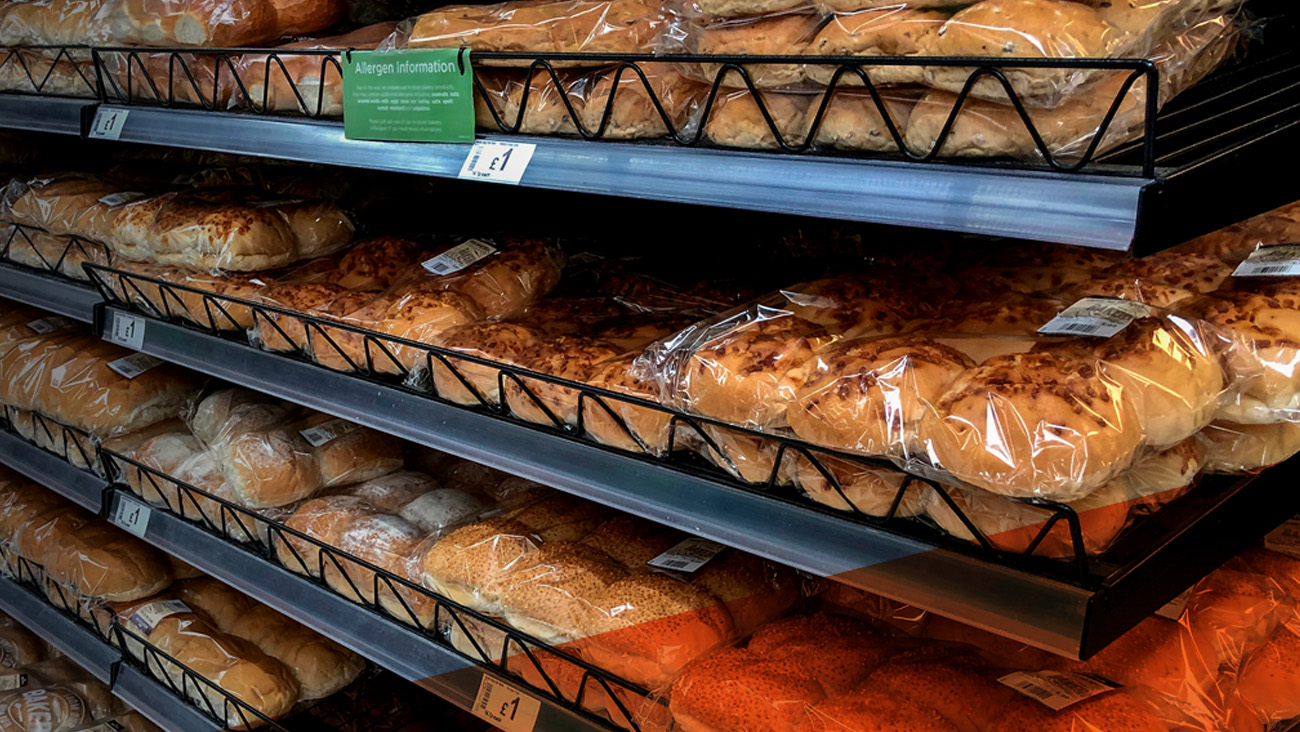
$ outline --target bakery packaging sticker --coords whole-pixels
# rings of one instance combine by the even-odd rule
[[[27,674],[15,671],[11,671],[0,676],[0,691],[9,691],[25,687],[28,680]]]
[[[107,206],[114,207],[136,200],[145,196],[144,192],[138,192],[130,191],[128,192],[120,192],[106,195],[98,199],[99,202]]]
[[[1285,277],[1300,276],[1300,244],[1281,244],[1261,247],[1253,251],[1233,272],[1232,277]]]
[[[313,447],[319,447],[339,437],[360,429],[360,425],[340,419],[335,419],[311,428],[300,430],[299,434]]]
[[[52,316],[39,319],[27,323],[27,327],[38,334],[43,335],[59,330],[70,328],[75,326],[75,322],[69,318],[61,316]]]
[[[1117,689],[1120,685],[1096,675],[1050,671],[1016,672],[999,678],[999,682],[1008,687],[1045,705],[1054,711],[1059,711],[1071,705],[1092,697]]]
[[[448,142],[474,142],[475,122],[473,98],[473,77],[468,48],[394,51],[350,51],[343,54],[344,134],[351,139],[394,141]]]
[[[724,545],[704,539],[696,538],[690,538],[682,542],[660,555],[648,561],[647,565],[654,568],[686,573],[692,573],[699,570],[726,548]]]
[[[1113,298],[1087,297],[1079,300],[1056,315],[1051,321],[1039,328],[1038,333],[1044,335],[1060,335],[1108,338],[1117,334],[1138,318],[1150,316],[1154,311],[1149,305]]]
[[[422,266],[432,274],[439,276],[447,275],[460,271],[499,251],[489,243],[479,239],[467,239],[467,240],[436,256],[422,262]]]
[[[137,353],[108,363],[109,368],[127,379],[133,379],[146,372],[164,363],[161,359],[142,353]]]
[[[1264,543],[1266,549],[1294,557],[1300,558],[1300,518],[1292,518],[1287,520],[1280,526],[1265,537]]]
[[[141,606],[130,612],[128,619],[129,623],[145,636],[149,635],[165,617],[192,611],[184,602],[177,600],[167,600],[154,602]]]

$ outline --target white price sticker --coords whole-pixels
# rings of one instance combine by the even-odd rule
[[[540,709],[540,701],[522,692],[510,685],[484,674],[472,711],[476,715],[494,725],[505,732],[532,732]]]
[[[357,430],[362,426],[340,419],[336,419],[311,428],[302,430],[298,433],[313,447],[319,447],[328,443],[337,438]]]
[[[458,178],[480,180],[514,184],[519,183],[535,151],[536,145],[532,143],[510,142],[495,140],[479,140],[474,143],[461,169]]]
[[[169,616],[192,611],[190,607],[180,600],[155,601],[139,607],[129,613],[128,621],[134,628],[146,636],[150,634],[162,620]]]
[[[142,192],[120,192],[106,195],[98,199],[99,202],[108,206],[113,207],[117,206],[142,198],[145,194]]]
[[[1292,518],[1287,520],[1280,526],[1265,537],[1264,543],[1266,549],[1294,557],[1300,558],[1300,518]]]
[[[725,549],[725,545],[699,538],[691,538],[685,540],[662,554],[648,561],[646,565],[657,568],[687,573],[696,572]]]
[[[10,672],[0,676],[0,691],[8,691],[25,687],[28,681],[27,674],[19,672]]]
[[[129,110],[123,109],[100,108],[96,112],[94,121],[89,132],[89,137],[93,139],[103,139],[118,140],[122,132],[128,117]]]
[[[1054,711],[1059,711],[1073,704],[1103,693],[1117,689],[1120,685],[1096,675],[1050,671],[1016,672],[999,678],[999,682],[1008,687],[1045,705]]]
[[[450,274],[464,269],[499,251],[489,243],[479,239],[469,239],[464,242],[434,257],[422,262],[422,266],[432,274],[440,276]]]
[[[121,312],[115,312],[112,319],[111,328],[108,335],[111,342],[124,346],[133,350],[142,349],[145,332],[145,320],[138,316]]]
[[[1111,298],[1087,297],[1079,300],[1059,313],[1050,321],[1038,329],[1038,333],[1045,335],[1065,335],[1109,338],[1120,332],[1137,318],[1151,316],[1154,311],[1150,306],[1140,303]]]
[[[1155,612],[1157,616],[1176,621],[1180,620],[1185,609],[1192,595],[1193,588],[1189,588],[1184,591],[1164,605],[1164,606]]]
[[[1262,247],[1255,250],[1234,270],[1232,277],[1281,277],[1300,276],[1300,244],[1284,244]]]
[[[75,322],[69,318],[61,316],[52,316],[39,319],[27,323],[27,327],[38,334],[44,335],[55,331],[69,328],[74,326]]]
[[[152,509],[136,500],[119,495],[118,503],[111,519],[112,523],[125,530],[141,538],[145,538]]]
[[[161,359],[142,353],[137,353],[108,363],[109,368],[127,379],[132,379],[164,363]]]

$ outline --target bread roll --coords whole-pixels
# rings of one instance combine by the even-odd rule
[[[411,500],[400,508],[401,517],[418,527],[425,535],[440,536],[454,528],[472,520],[485,511],[487,506],[476,496],[455,488],[438,488],[423,494]]]
[[[401,443],[398,439],[390,435],[323,414],[317,413],[296,425],[299,435],[309,440],[319,472],[321,486],[328,487],[365,482],[388,474],[402,467],[404,460]]]
[[[291,413],[288,407],[277,399],[238,386],[215,391],[205,396],[197,402],[189,419],[189,425],[195,436],[205,444],[212,445],[228,440],[240,431],[269,429],[288,420]]]
[[[799,598],[801,585],[797,575],[787,568],[738,550],[729,550],[711,560],[692,576],[691,581],[723,602],[732,619],[736,635],[742,637],[787,611]]]
[[[1231,274],[1233,267],[1216,257],[1180,252],[1162,252],[1144,257],[1121,260],[1109,270],[1112,274],[1120,274],[1146,281],[1208,294],[1218,289]]]
[[[1012,699],[1014,692],[998,683],[968,656],[936,659],[903,659],[887,662],[869,675],[864,686],[900,699],[905,699],[934,709],[960,732],[980,732],[988,728]]]
[[[1196,630],[1153,615],[1139,624],[1087,661],[1068,663],[1065,670],[1094,673],[1121,684],[1144,686],[1166,696],[1176,704],[1192,709],[1203,706],[1214,682],[1217,658],[1213,643]]]
[[[915,93],[896,91],[887,93],[881,100],[890,123],[869,93],[850,89],[839,89],[831,93],[831,98],[813,138],[815,144],[839,149],[884,152],[898,152],[917,97]],[[814,104],[808,111],[808,126],[812,126],[818,106]],[[891,122],[894,129],[891,133],[889,126]]]
[[[356,558],[401,577],[409,575],[406,566],[424,536],[416,527],[400,517],[387,514],[377,514],[355,518],[331,545]],[[329,586],[353,602],[375,604],[380,591],[391,596],[396,588],[371,570],[340,556],[341,567],[327,561],[324,567],[323,576]]]
[[[668,454],[672,437],[672,413],[667,410],[658,410],[603,396],[593,395],[584,400],[582,419],[588,434],[598,442],[631,452],[645,452],[660,456]],[[637,376],[633,365],[639,354],[631,353],[604,362],[585,381],[591,386],[644,400],[658,401],[653,382]],[[681,441],[677,440],[673,447],[679,447]]]
[[[1031,729],[1047,732],[1063,732],[1091,727],[1101,729],[1124,729],[1136,732],[1163,732],[1169,728],[1132,697],[1122,692],[1112,692],[1092,697],[1055,712],[1041,703],[1025,698],[1013,698],[1003,713],[988,729],[992,732],[1008,732]]]
[[[75,507],[38,514],[22,524],[7,538],[19,555],[40,565],[47,553],[57,551],[70,534],[78,531],[95,518],[87,512]]]
[[[629,515],[616,515],[598,526],[581,539],[581,543],[603,552],[606,556],[631,570],[642,569],[646,563],[667,551],[684,539],[685,535],[667,527]]]
[[[74,506],[66,499],[33,483],[24,481],[19,483],[5,496],[0,514],[0,540],[12,542],[19,529],[31,521],[45,515],[53,516],[70,511]]]
[[[947,14],[937,11],[918,9],[923,3],[891,4],[851,13],[834,15],[803,50],[804,54],[816,56],[864,56],[867,64],[861,68],[875,85],[922,83],[925,69],[919,66],[869,66],[871,56],[899,56],[926,55],[947,18]],[[821,84],[829,84],[837,69],[836,65],[809,64],[806,68],[806,77]],[[847,71],[839,77],[838,86],[862,86],[862,81],[856,73]],[[896,123],[901,131],[905,126],[905,121]]]
[[[70,585],[83,595],[100,598],[110,602],[130,601],[154,595],[171,584],[170,568],[158,551],[142,541],[106,523],[92,522],[73,532],[67,532],[58,547],[44,553],[41,562],[52,579]]]
[[[505,319],[519,315],[532,303],[548,294],[558,285],[562,270],[562,257],[550,241],[536,239],[509,239],[496,242],[498,251],[452,277],[450,283],[458,292],[472,300],[485,317]]]
[[[519,630],[552,646],[583,638],[585,628],[591,624],[589,599],[603,591],[626,574],[625,568],[611,562],[603,553],[586,545],[570,541],[546,541],[523,562],[511,570],[501,582],[500,603],[506,621]]]
[[[820,16],[807,14],[785,14],[764,18],[713,24],[702,27],[694,39],[700,54],[728,56],[733,55],[796,55],[805,53],[821,21]],[[743,66],[751,82],[758,88],[778,88],[797,85],[804,80],[805,66],[798,63],[778,64],[747,64]],[[723,63],[702,63],[700,68],[703,79],[712,85],[723,70]],[[744,78],[739,72],[728,69],[720,82],[723,87],[748,88]]]
[[[929,491],[924,483],[910,479],[905,473],[886,467],[868,463],[858,463],[821,453],[813,452],[816,464],[801,453],[796,457],[795,472],[798,484],[806,495],[814,501],[840,510],[860,512],[871,516],[884,517],[892,511],[894,516],[905,517],[918,515],[923,512]]]
[[[924,337],[902,336],[877,339],[855,339],[842,341],[815,356],[806,371],[807,377],[795,391],[796,402],[786,413],[790,426],[801,439],[820,445],[867,454],[904,456],[918,449],[916,431],[922,415],[973,362],[961,352]]]
[[[244,82],[255,108],[296,113],[314,117],[342,116],[342,72],[322,56],[294,53],[300,49],[372,50],[393,33],[396,23],[377,23],[349,33],[321,38],[312,38],[278,46],[289,53],[279,53],[274,57],[244,55],[240,77]],[[342,9],[342,4],[330,0],[330,4]],[[336,22],[329,22],[326,27],[333,26]]]
[[[933,287],[930,280],[919,280],[908,272],[885,270],[838,275],[783,288],[780,294],[786,300],[784,308],[796,317],[820,325],[833,334],[854,337],[889,335],[909,329],[912,322],[931,313],[934,307],[931,300],[920,296],[917,289]]]
[[[1240,671],[1229,717],[1231,730],[1267,729],[1274,723],[1300,715],[1300,702],[1295,692],[1300,686],[1300,670],[1295,663],[1300,651],[1300,638],[1284,627],[1272,634],[1264,644],[1250,654]]]
[[[800,732],[828,732],[839,729],[886,729],[895,725],[895,729],[905,729],[920,732],[953,732],[957,729],[932,707],[919,704],[905,697],[900,697],[868,686],[848,694],[830,698],[810,709],[804,722],[795,728]]]
[[[803,2],[796,2],[792,0],[697,0],[696,4],[701,12],[709,16],[725,18],[744,18],[760,16],[803,7]]]
[[[379,290],[389,286],[418,263],[420,249],[418,245],[408,240],[395,237],[381,236],[360,241],[346,252],[338,264],[336,285],[344,288],[358,290]]]
[[[274,286],[260,294],[260,299],[270,305],[302,313],[307,313],[330,302],[347,291],[343,286],[334,283],[318,282],[292,283]],[[308,328],[304,320],[267,310],[255,321],[254,325],[258,344],[265,350],[280,352],[305,352],[308,347]]]
[[[236,502],[245,507],[256,508],[284,506],[311,496],[322,486],[322,475],[313,449],[299,433],[289,428],[273,428],[265,431],[249,431],[236,434],[212,447],[213,454],[221,465],[231,492]]]
[[[795,472],[796,456],[793,451],[782,451],[782,445],[777,441],[726,428],[703,424],[697,450],[713,464],[740,481],[760,485],[787,485],[793,482]],[[779,456],[782,464],[776,464]]]
[[[960,479],[996,493],[1016,497],[1035,497],[1066,501],[1082,498],[1132,464],[1143,437],[1132,400],[1115,384],[1101,378],[1093,364],[1064,355],[1044,352],[993,357],[962,375],[922,419],[921,434],[933,459]]]
[[[1026,352],[1039,343],[1038,329],[1052,320],[1061,310],[1060,303],[1043,297],[1015,294],[1007,294],[994,300],[952,302],[946,307],[947,315],[918,322],[917,327],[925,330],[934,340],[964,353],[979,365],[994,356]]]
[[[308,343],[311,357],[318,364],[337,371],[373,373],[382,362],[392,367],[392,358],[375,338],[356,330],[318,323],[307,329]],[[387,302],[377,298],[375,293],[366,291],[351,291],[340,295],[318,309],[313,315],[325,320],[367,330],[377,330],[380,308]]]
[[[164,0],[160,3],[143,0],[127,0],[113,6],[108,18],[107,39],[117,45],[233,47],[262,44],[275,39],[281,34],[272,3],[259,0],[217,0],[206,2],[190,0]]]
[[[1234,424],[1227,422],[1214,422],[1196,436],[1207,452],[1206,469],[1212,472],[1233,473],[1250,471],[1280,463],[1300,451],[1300,424],[1285,422],[1273,424]]]
[[[633,139],[662,137],[671,133],[688,134],[697,108],[704,97],[707,87],[676,72],[665,64],[639,63],[638,67],[645,75],[645,80],[629,68],[619,74],[617,70],[605,71],[591,84],[581,111],[582,125],[593,135],[605,125],[600,139]],[[654,100],[660,102],[657,109]],[[605,119],[607,109],[610,115]]]
[[[301,688],[299,698],[304,701],[325,698],[351,684],[365,668],[365,659],[264,605],[256,604],[224,631],[251,642],[267,655],[280,661],[291,672]]]
[[[338,495],[309,500],[302,503],[284,523],[285,527],[329,546],[336,546],[342,535],[353,523],[372,514],[373,510],[358,498],[345,495]],[[280,532],[273,542],[278,558],[282,564],[292,571],[317,577],[321,576],[324,565],[333,566],[333,560],[321,553],[319,546],[289,532]]]
[[[690,662],[721,645],[733,636],[734,628],[728,612],[716,597],[696,587],[657,573],[639,573],[614,582],[588,598],[594,612],[587,634],[591,638],[586,652],[593,663],[631,682],[653,688],[672,678]]]
[[[670,698],[670,708],[673,718],[684,732],[717,732],[740,729],[750,732],[783,732],[795,729],[804,717],[806,708],[823,700],[826,695],[821,685],[797,665],[786,662],[768,660],[748,650],[734,648],[720,651],[691,666],[672,683]]]
[[[127,258],[183,267],[200,271],[215,269],[246,272],[285,266],[297,259],[297,245],[292,228],[274,208],[245,206],[235,202],[207,200],[202,195],[169,193],[161,196],[137,200],[123,206],[105,243],[117,254]]]
[[[512,513],[511,518],[528,527],[530,531],[544,541],[578,541],[612,516],[614,511],[604,506],[568,493],[555,492]]]
[[[1149,450],[1139,456],[1129,471],[1121,477],[1127,488],[1135,509],[1141,511],[1154,511],[1162,505],[1176,498],[1188,489],[1202,469],[1206,466],[1207,452],[1198,437],[1192,437],[1163,450],[1155,451]]]
[[[527,562],[540,543],[527,525],[510,518],[491,518],[459,528],[434,543],[420,561],[422,584],[438,594],[464,606],[483,612],[500,612],[499,595],[503,582],[511,570]]]
[[[404,470],[390,473],[342,488],[339,493],[354,496],[377,509],[387,513],[397,513],[407,504],[419,497],[439,488],[439,481],[426,473]]]
[[[765,91],[760,93],[762,107],[747,89],[718,93],[706,115],[705,135],[711,142],[725,147],[755,149],[778,149],[784,146],[796,147],[806,142],[808,121],[805,114],[817,95],[808,93]]]
[[[1238,344],[1227,352],[1228,369],[1238,376],[1238,394],[1216,414],[1216,419],[1243,424],[1263,424],[1283,421],[1300,406],[1300,382],[1294,365],[1300,363],[1300,350],[1295,344],[1300,341],[1300,308],[1276,297],[1239,291],[1217,293],[1184,304],[1184,313],[1203,319],[1230,332]]]
[[[1264,644],[1291,610],[1285,603],[1285,595],[1268,579],[1240,569],[1222,567],[1212,572],[1196,587],[1188,603],[1185,620],[1192,629],[1211,641],[1211,652],[1217,654],[1210,661],[1236,668],[1247,652]]]
[[[1107,297],[1139,302],[1161,309],[1173,309],[1181,302],[1191,299],[1195,293],[1184,288],[1166,285],[1124,275],[1095,274],[1089,278],[1070,285],[1062,291],[1063,300],[1077,300],[1086,297]]]
[[[448,350],[501,363],[511,363],[534,345],[539,340],[532,330],[518,324],[484,322],[449,329],[441,336],[439,345]],[[495,405],[500,403],[499,369],[453,357],[447,357],[446,362],[436,358],[432,360],[433,381],[438,395],[459,404],[472,405]]]
[[[257,605],[255,601],[232,587],[210,577],[203,577],[198,579],[176,583],[174,587],[175,595],[188,607],[205,615],[220,631],[228,633],[251,610]]]
[[[618,356],[617,350],[601,342],[581,337],[560,336],[553,338],[539,339],[532,347],[520,354],[515,363],[520,368],[575,382],[587,382],[596,372],[602,363]],[[522,377],[505,379],[505,402],[514,415],[526,421],[557,427],[577,424],[580,406],[580,393],[574,389],[534,378]]]
[[[84,175],[68,174],[32,181],[27,188],[10,206],[10,214],[15,222],[43,229],[52,235],[72,235],[95,241],[105,241],[115,210],[114,201],[124,197],[129,199],[134,193],[124,192],[120,184]],[[0,25],[0,36],[14,19],[15,9],[10,7]],[[33,3],[32,8],[40,7],[43,3]]]

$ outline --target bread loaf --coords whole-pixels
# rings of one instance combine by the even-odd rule
[[[1273,633],[1264,644],[1250,654],[1239,675],[1235,692],[1229,708],[1230,728],[1235,730],[1266,729],[1276,722],[1291,718],[1300,713],[1294,691],[1300,687],[1300,680],[1295,663],[1296,653],[1300,648],[1300,639],[1288,629],[1282,628]]]
[[[112,12],[108,15],[107,40],[111,43],[162,47],[175,46],[230,47],[262,44],[276,38],[284,32],[277,22],[275,5],[266,0],[124,0],[112,6]]]
[[[177,583],[173,588],[176,595],[186,606],[203,614],[220,630],[227,633],[247,614],[258,604],[253,600],[237,590],[213,578],[205,576],[197,579]]]
[[[15,4],[8,6],[0,17],[0,44],[10,47],[21,46],[63,46],[88,45],[101,40],[102,26],[98,17],[113,4],[108,0],[42,0],[38,2]]]
[[[7,668],[19,668],[42,661],[50,654],[50,649],[42,640],[30,631],[15,622],[0,626],[0,666]]]
[[[158,551],[144,542],[105,522],[91,522],[74,531],[66,532],[58,547],[52,547],[43,554],[41,561],[51,579],[70,585],[83,595],[100,598],[112,603],[140,599],[158,593],[172,582],[168,565]]]
[[[356,518],[330,544],[343,552],[401,577],[408,575],[407,565],[424,536],[416,527],[400,517],[388,514],[375,514]],[[338,567],[333,562],[325,562],[323,577],[332,588],[354,602],[375,605],[380,590],[391,597],[396,587],[370,569],[347,559],[341,559]]]
[[[1213,472],[1232,473],[1250,471],[1280,463],[1300,451],[1300,424],[1285,422],[1273,424],[1234,424],[1227,422],[1214,422],[1197,435],[1207,453],[1207,469]]]
[[[361,674],[366,662],[359,656],[264,605],[255,604],[252,608],[223,630],[234,636],[250,641],[267,655],[280,661],[292,672],[301,689],[299,698],[303,700],[323,699],[349,685]]]
[[[462,527],[439,539],[420,560],[421,583],[436,593],[457,603],[484,612],[498,612],[501,586],[510,570],[527,562],[540,543],[527,525],[509,518],[491,518]]]
[[[734,21],[709,25],[700,29],[695,40],[700,54],[715,55],[795,55],[806,53],[811,39],[816,33],[821,20],[818,15],[796,14],[785,14],[756,20]],[[743,66],[751,83],[760,88],[778,88],[797,85],[803,81],[806,67],[798,62],[781,64],[747,64]],[[711,85],[723,71],[723,64],[703,63],[700,70],[703,80]],[[723,86],[731,88],[748,88],[740,72],[728,69],[721,80]]]
[[[32,181],[27,188],[10,206],[10,214],[16,222],[43,229],[53,235],[73,235],[95,241],[104,241],[118,205],[140,194],[123,190],[120,184],[83,175],[67,174]],[[9,8],[0,24],[0,28],[7,26],[15,11]],[[42,3],[31,3],[32,8],[42,7]],[[85,6],[96,4],[88,1]]]
[[[584,382],[591,378],[604,362],[617,356],[619,352],[605,343],[580,337],[560,336],[540,339],[516,357],[514,365],[526,370],[542,373],[573,382]],[[526,421],[552,426],[576,425],[579,413],[580,392],[572,388],[534,378],[522,376],[505,380],[505,402],[514,415]]]

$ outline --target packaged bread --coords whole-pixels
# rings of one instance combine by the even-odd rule
[[[645,53],[650,51],[664,24],[664,17],[658,4],[639,0],[514,0],[486,6],[446,6],[418,16],[406,39],[395,39],[401,48],[449,48],[466,47],[478,51],[592,53]],[[488,60],[486,65],[529,66],[528,60]],[[561,62],[556,65],[584,65],[582,61]]]
[[[0,242],[7,242],[2,248],[4,259],[31,268],[57,273],[78,280],[88,280],[89,276],[82,266],[87,262],[108,266],[110,258],[107,248],[100,243],[69,236],[57,236],[29,227],[15,225],[8,227],[0,226]]]
[[[666,409],[639,405],[626,400],[592,393],[587,395],[582,406],[582,422],[587,434],[598,442],[632,452],[642,452],[663,457],[674,447],[679,449],[683,446],[681,440],[673,441],[673,414]],[[604,362],[585,380],[588,385],[640,400],[657,401],[658,395],[653,382],[639,377],[634,364],[639,353],[629,353]]]
[[[917,97],[915,92],[903,90],[890,90],[883,93],[879,103],[868,92],[849,89],[837,89],[832,94],[819,121],[816,116],[819,111],[819,103],[815,103],[808,110],[808,126],[815,129],[812,140],[814,144],[837,149],[888,152],[898,151]]]
[[[396,23],[379,23],[366,26],[344,34],[306,39],[275,47],[286,52],[273,55],[246,54],[238,61],[239,77],[245,81],[249,106],[258,111],[290,112],[312,117],[337,117],[342,115],[342,73],[336,58],[323,54],[300,53],[304,51],[352,50],[373,50],[393,33]],[[338,19],[319,18],[317,30],[335,26]],[[343,11],[343,3],[329,2],[333,10]],[[314,3],[296,2],[304,10]]]
[[[580,134],[576,122],[580,118],[585,105],[585,91],[590,83],[587,77],[563,72],[552,78],[551,74],[542,72],[497,72],[480,73],[475,101],[477,125],[484,129],[498,129],[527,134],[553,135],[558,134]]]
[[[404,461],[401,442],[395,437],[343,420],[317,413],[294,425],[300,435],[311,444],[319,472],[321,487],[330,487],[365,482],[388,474],[402,467]]]
[[[1268,729],[1277,723],[1297,716],[1300,712],[1296,702],[1295,692],[1300,685],[1293,663],[1295,650],[1300,649],[1300,639],[1288,628],[1280,628],[1271,635],[1264,644],[1252,652],[1241,668],[1232,697],[1229,702],[1228,721],[1230,728],[1235,730]]]
[[[282,524],[290,531],[275,532],[272,537],[273,549],[284,566],[294,572],[317,577],[321,576],[326,565],[331,565],[336,574],[342,572],[341,561],[321,551],[321,545],[330,546],[331,541],[337,542],[353,523],[376,513],[374,509],[357,497],[345,495],[336,495],[313,499],[302,502]]]
[[[0,90],[36,94],[78,97],[90,97],[98,94],[93,64],[73,58],[70,51],[64,58],[51,58],[44,53],[18,50],[12,52],[4,64],[0,64]]]
[[[69,173],[35,178],[24,182],[11,184],[5,192],[5,205],[15,222],[39,228],[53,235],[72,235],[95,241],[105,241],[110,233],[113,219],[121,205],[145,194],[133,191],[119,183],[84,174]]]
[[[97,720],[94,707],[83,695],[70,685],[58,684],[41,688],[22,688],[0,693],[0,713],[8,724],[4,724],[5,729],[17,732],[37,732],[41,730],[64,732],[86,728]]]
[[[689,32],[686,50],[703,55],[731,56],[738,55],[797,55],[805,53],[821,22],[820,15],[792,13],[751,20],[732,20],[704,25]],[[805,79],[805,66],[793,59],[791,63],[743,64],[744,74],[718,63],[701,63],[693,72],[698,79],[711,85],[716,82],[727,88],[749,88],[747,81],[760,88],[778,88],[799,85]]]
[[[325,698],[351,684],[365,668],[364,659],[330,640],[264,605],[254,603],[252,607],[227,626],[221,626],[222,631],[251,642],[269,656],[278,660],[288,668],[300,686],[300,700],[311,700]]]
[[[1280,463],[1300,451],[1300,425],[1293,422],[1281,422],[1270,424],[1236,424],[1228,422],[1213,422],[1199,433],[1197,438],[1205,447],[1207,454],[1207,469],[1213,472],[1232,473],[1253,471]]]
[[[583,383],[592,377],[603,363],[619,355],[617,349],[606,343],[577,336],[560,336],[538,339],[531,347],[515,358],[513,364],[525,370],[539,373],[569,381]],[[576,425],[579,417],[581,395],[576,389],[528,376],[510,376],[505,379],[504,402],[513,414],[523,420],[552,426]]]
[[[47,548],[40,560],[49,576],[56,581],[70,585],[83,595],[113,602],[135,600],[155,594],[171,584],[170,569],[160,553],[148,544],[105,522],[92,522],[64,534],[58,545]]]
[[[0,44],[8,47],[23,46],[64,46],[87,45],[100,40],[101,18],[103,13],[112,11],[120,0],[41,0],[37,2],[8,5],[0,16]]]
[[[50,648],[41,639],[21,625],[13,621],[0,625],[0,666],[7,668],[19,668],[40,662],[50,655]]]
[[[510,571],[528,561],[541,542],[534,535],[528,526],[516,520],[497,517],[466,525],[438,539],[418,561],[421,583],[438,594],[464,606],[483,612],[499,612],[501,588]]]
[[[818,93],[769,90],[758,92],[761,103],[757,102],[753,93],[747,90],[732,90],[716,94],[711,106],[706,104],[702,112],[705,136],[713,143],[726,147],[753,149],[797,148],[807,142],[807,114],[809,109],[820,97]]]
[[[580,115],[583,126],[588,132],[602,139],[629,139],[656,138],[674,134],[680,139],[693,134],[697,111],[705,96],[707,87],[676,72],[668,64],[638,63],[636,69],[626,68],[603,71],[588,79]]]
[[[122,0],[102,15],[101,44],[114,45],[225,47],[254,46],[266,43],[286,34],[322,30],[338,20],[342,13],[342,5],[336,0],[278,0]]]
[[[544,541],[579,541],[614,514],[609,508],[569,493],[545,491],[540,497],[536,497],[510,513],[511,519],[528,527],[531,533]]]
[[[442,334],[439,345],[444,349],[493,362],[510,363],[533,347],[540,340],[534,331],[524,326],[512,323],[482,322],[451,328]],[[433,358],[432,369],[433,384],[438,395],[459,404],[472,405],[495,405],[501,403],[500,370],[489,365],[447,355],[446,360]]]
[[[812,56],[863,56],[865,64],[860,69],[874,85],[921,83],[925,70],[919,66],[874,66],[869,64],[871,56],[901,56],[924,55],[934,41],[948,16],[940,11],[926,9],[910,1],[905,5],[892,3],[855,12],[832,15],[829,20],[803,48],[802,53]],[[821,84],[829,84],[834,78],[839,65],[809,63],[804,68],[806,78]],[[840,74],[837,85],[863,86],[862,78],[852,69]]]

